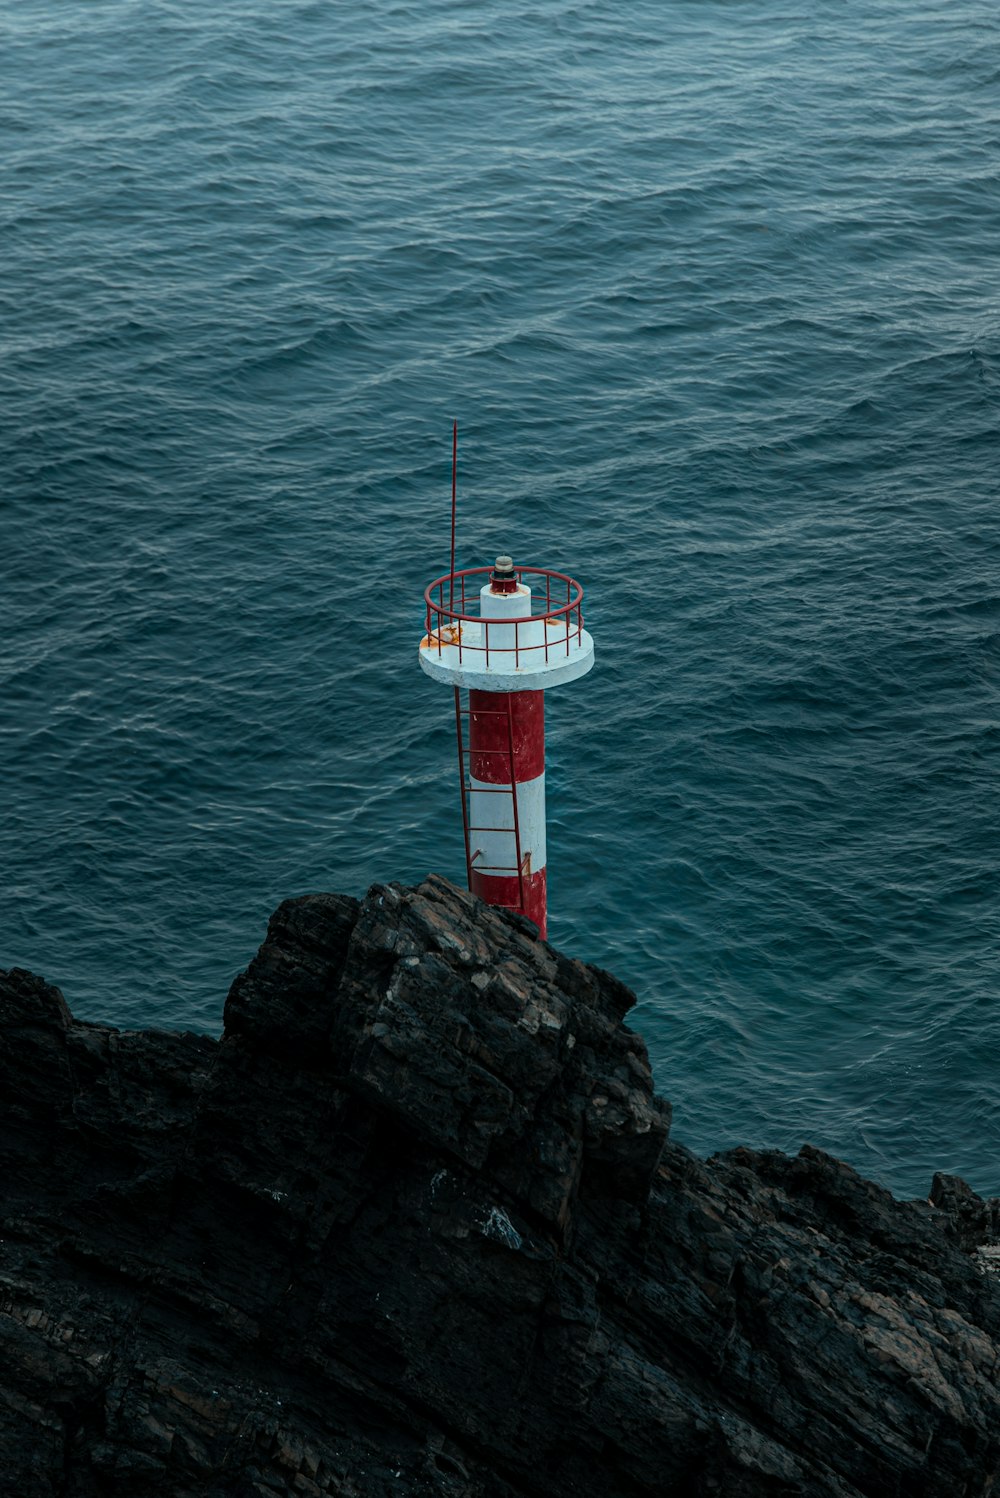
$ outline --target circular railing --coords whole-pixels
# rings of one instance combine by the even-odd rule
[[[490,565],[449,573],[435,580],[425,589],[426,632],[420,648],[435,650],[439,656],[457,649],[459,665],[467,653],[488,669],[494,656],[494,665],[514,663],[515,667],[565,655],[582,645],[583,627],[582,601],[584,588],[577,580],[554,570],[531,567],[514,567],[515,580],[531,588],[532,613],[516,618],[484,619],[479,610],[481,586],[494,574]]]

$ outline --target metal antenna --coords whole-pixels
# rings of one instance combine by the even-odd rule
[[[457,494],[457,419],[453,423],[453,450],[452,483],[451,530],[450,583],[449,611],[453,613],[455,558]]]

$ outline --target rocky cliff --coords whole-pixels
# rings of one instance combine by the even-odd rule
[[[809,1146],[796,1158],[737,1150],[704,1163],[668,1139],[669,1107],[654,1096],[644,1045],[622,1022],[634,998],[617,980],[536,940],[532,929],[432,877],[416,890],[377,886],[363,902],[326,894],[286,902],[273,917],[264,946],[228,996],[223,1040],[159,1032],[125,1033],[74,1021],[57,989],[17,969],[0,981],[0,1492],[22,1498],[203,1498],[207,1495],[448,1495],[452,1498],[611,1498],[646,1495],[968,1498],[989,1493],[1000,1466],[1000,1289],[971,1251],[994,1231],[996,1211],[955,1180],[937,1179],[931,1203],[903,1203]]]

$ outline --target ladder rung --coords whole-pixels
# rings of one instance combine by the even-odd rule
[[[531,856],[527,854],[523,858],[519,869],[519,865],[505,865],[495,866],[476,864],[477,868],[481,871],[503,872],[515,875],[523,872]],[[475,864],[478,858],[482,856],[482,850],[477,850],[472,854],[471,862]]]

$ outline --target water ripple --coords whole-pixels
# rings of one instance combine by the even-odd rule
[[[0,665],[7,816],[0,820],[7,961],[33,966],[63,984],[77,1013],[120,1023],[218,1027],[222,996],[283,896],[462,868],[447,701],[414,668],[422,589],[446,558],[451,416],[462,423],[459,563],[476,566],[502,548],[584,577],[600,668],[549,705],[550,868],[553,939],[616,970],[636,987],[660,1087],[676,1101],[678,1134],[694,1146],[822,1144],[904,1192],[922,1192],[938,1167],[998,1192],[996,812],[1000,528],[995,500],[1000,358],[996,288],[997,14],[980,2],[869,5],[557,0],[550,5],[252,2],[51,5],[27,0],[0,18],[7,77],[0,112],[6,272],[0,298],[6,582]]]

